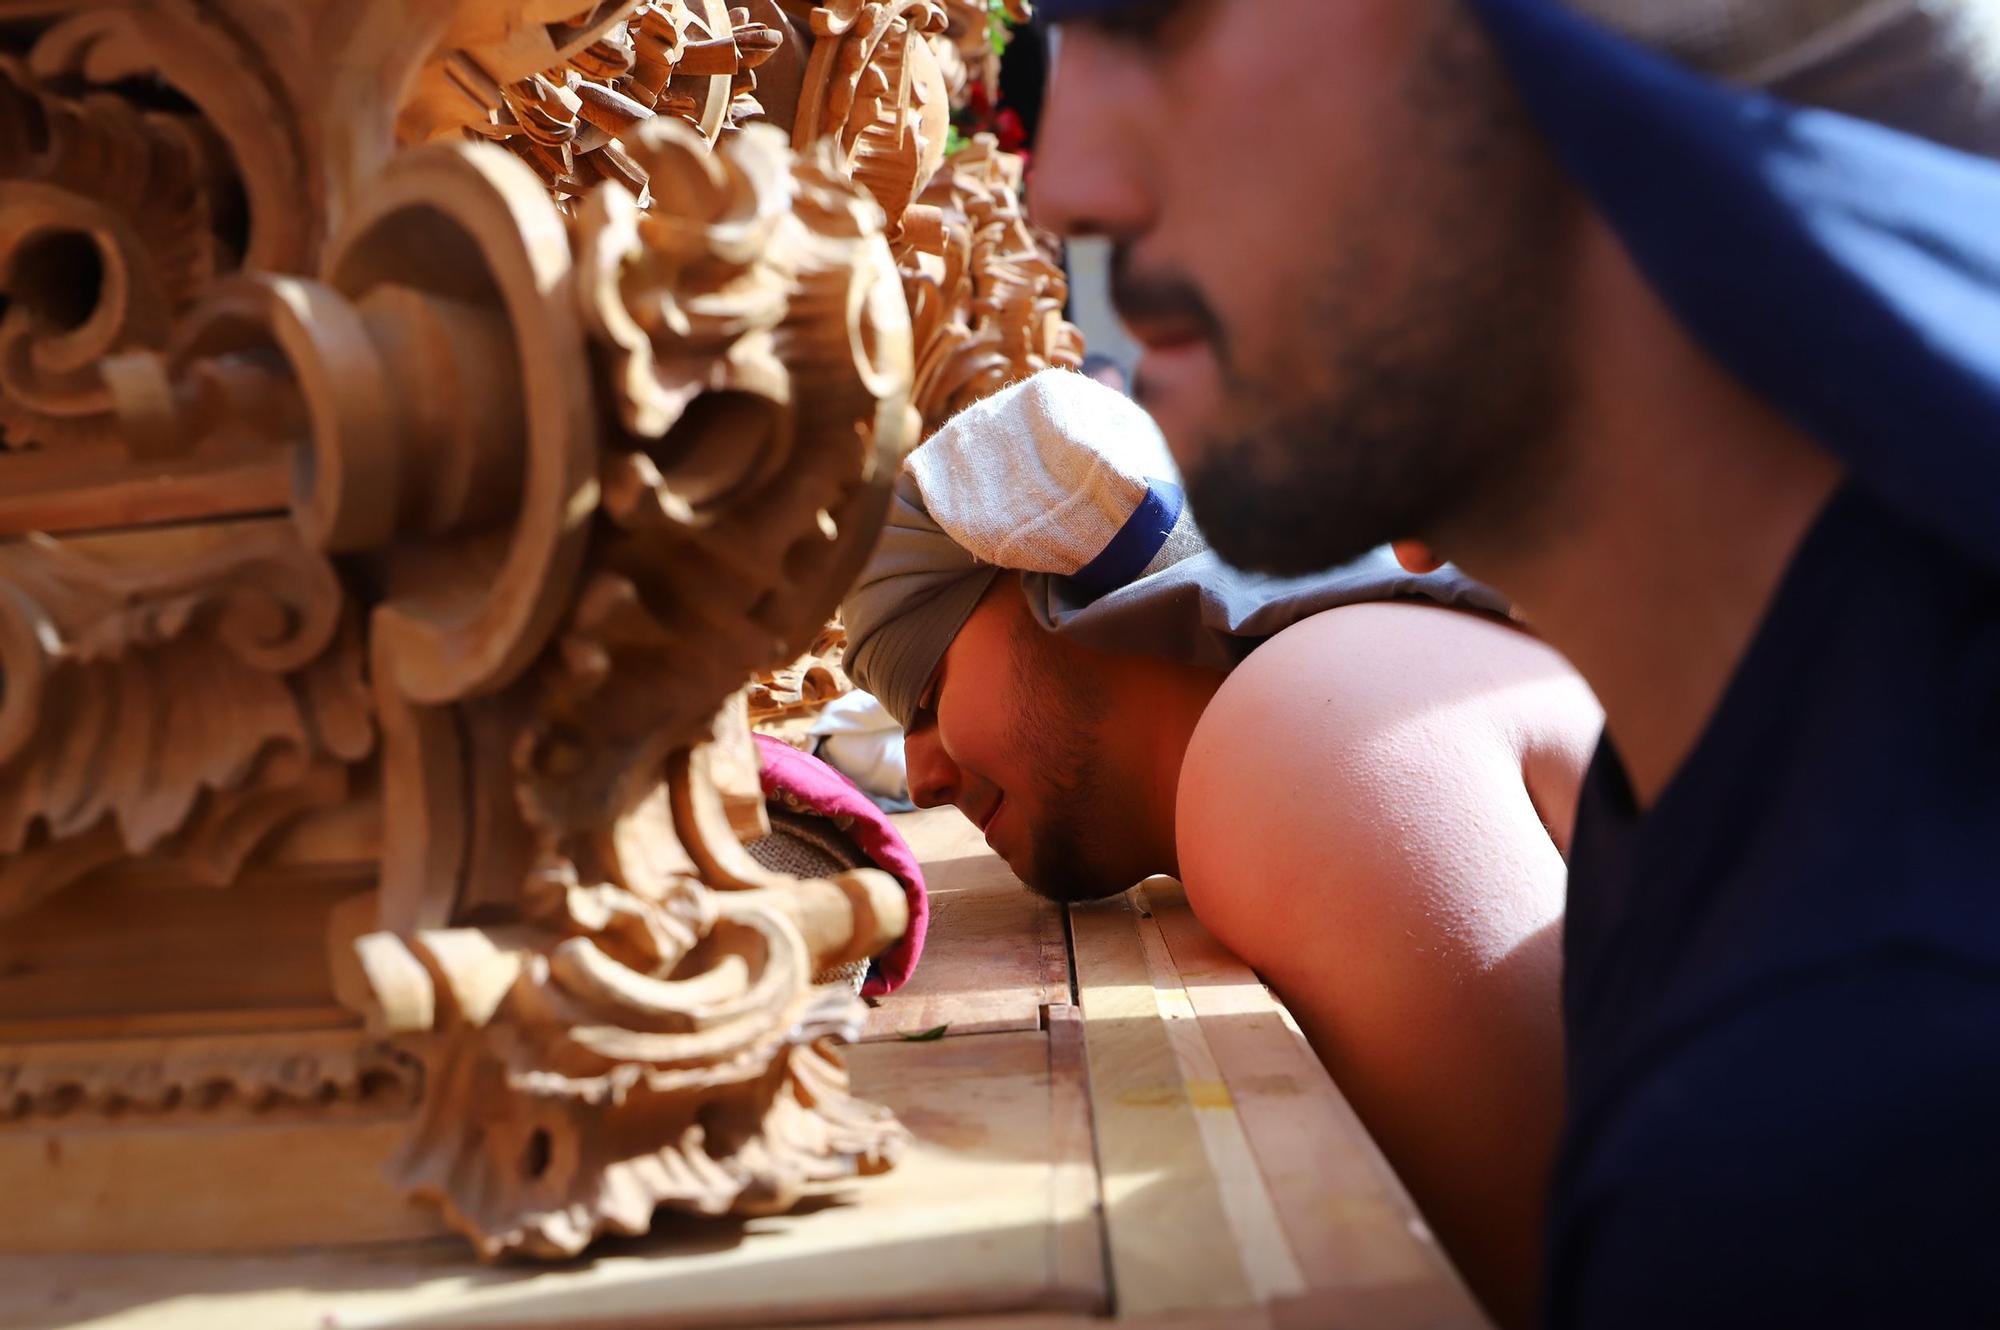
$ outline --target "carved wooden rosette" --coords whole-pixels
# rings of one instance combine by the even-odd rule
[[[941,13],[933,3],[670,0],[296,3],[291,0],[1,0],[0,185],[0,1031],[0,1155],[12,1128],[142,1132],[192,1150],[275,1115],[335,1132],[380,1112],[411,1121],[391,1173],[490,1256],[574,1254],[600,1232],[639,1232],[660,1205],[711,1214],[781,1210],[815,1183],[892,1163],[905,1137],[888,1115],[850,1098],[834,1044],[857,1024],[857,1001],[811,981],[892,944],[907,922],[901,888],[873,870],[807,881],[760,869],[741,843],[767,829],[741,689],[811,648],[874,538],[899,457],[957,404],[1070,353],[1059,280],[1018,215],[1018,171],[986,147],[945,164]],[[194,918],[231,920],[198,971],[70,989],[35,976],[52,956],[108,976],[150,928],[185,938]],[[256,1243],[253,1219],[202,1230],[134,1191],[121,1230],[152,1246]],[[10,1245],[89,1246],[92,1220],[57,1209]],[[95,899],[147,902],[129,925]],[[286,1229],[290,1241],[338,1241],[348,1232]]]

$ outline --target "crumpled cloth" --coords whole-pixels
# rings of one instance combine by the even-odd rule
[[[886,813],[909,811],[915,806],[909,801],[904,732],[880,701],[867,691],[856,688],[827,704],[813,722],[809,732],[815,741],[811,751],[853,781]]]

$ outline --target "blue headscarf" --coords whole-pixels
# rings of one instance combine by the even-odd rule
[[[1853,117],[1710,81],[1547,0],[1469,0],[1490,30],[1523,96],[1566,171],[1616,230],[1633,259],[1686,329],[1742,382],[1838,457],[1862,485],[1988,565],[2000,568],[2000,163]]]
[[[1840,459],[1859,483],[1991,568],[2000,568],[2000,162],[1849,115],[1718,82],[1549,0],[1466,0],[1490,32],[1515,83],[1564,169],[1620,236],[1632,258],[1688,332],[1743,383]],[[1044,0],[1043,15],[1057,22],[1129,7],[1133,0]]]

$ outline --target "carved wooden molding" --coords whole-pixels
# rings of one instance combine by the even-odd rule
[[[244,1034],[181,1040],[164,1049],[158,1041],[129,1040],[35,1043],[0,1052],[0,1123],[10,1119],[50,1121],[69,1115],[123,1113],[151,1115],[178,1113],[217,1116],[232,1108],[264,1112],[288,1109],[295,1115],[335,1104],[413,1104],[422,1085],[421,1066],[409,1055],[384,1041],[331,1033],[311,1035],[287,1034]]]

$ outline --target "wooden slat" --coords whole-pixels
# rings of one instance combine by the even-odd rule
[[[890,820],[920,862],[945,861],[993,854],[975,827],[953,807],[939,807],[892,815]]]
[[[1258,1301],[1301,1295],[1306,1286],[1230,1093],[1154,918],[1141,914],[1139,929],[1160,1010],[1186,1082],[1235,1240]]]
[[[1310,1291],[1295,1301],[1296,1324],[1331,1324],[1342,1318],[1371,1326],[1482,1327],[1487,1323],[1361,1123],[1285,1011],[1259,979],[1196,920],[1178,883],[1155,878],[1142,894],[1197,1018]]]
[[[30,532],[74,532],[284,512],[292,496],[292,464],[290,450],[263,448],[256,454],[135,462],[122,448],[60,449],[0,454],[0,536]]]
[[[1045,1014],[1049,1060],[1051,1165],[1053,1169],[1050,1265],[1058,1286],[1106,1290],[1104,1310],[1109,1310],[1101,1193],[1089,1099],[1088,1072],[1081,1011],[1067,1003],[1050,1006]],[[1074,1222],[1077,1215],[1088,1216],[1088,1223]]]
[[[931,913],[925,950],[915,975],[901,991],[885,997],[870,1014],[863,1040],[883,1040],[946,1026],[952,1035],[1038,1029],[1044,1005],[1069,1001],[1067,956],[1060,907],[1026,890],[957,811],[945,808],[897,817],[896,822],[924,866]]]
[[[1072,908],[1071,917],[1114,1292],[1119,1317],[1141,1319],[1169,1311],[1199,1311],[1252,1305],[1253,1286],[1231,1232],[1228,1214],[1180,1064],[1162,1018],[1130,898],[1124,895],[1108,902]]]
[[[330,1003],[309,1006],[103,1014],[90,1016],[0,1019],[0,1043],[21,1044],[50,1041],[147,1036],[170,1038],[179,1036],[268,1032],[304,1032],[359,1027],[361,1018],[349,1009]]]

